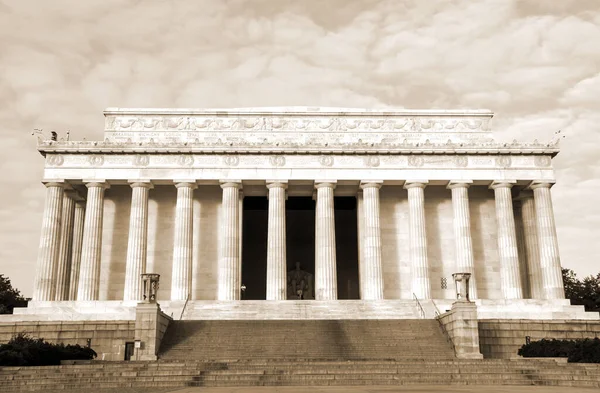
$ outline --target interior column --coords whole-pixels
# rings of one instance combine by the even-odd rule
[[[516,181],[494,181],[489,187],[494,190],[495,196],[496,216],[497,224],[498,250],[500,261],[500,273],[502,293],[505,299],[523,299],[520,273],[517,240],[512,199],[511,188]]]
[[[335,235],[334,198],[335,181],[315,181],[316,195],[315,246],[315,296],[316,300],[337,300],[337,295],[336,248]]]
[[[268,229],[267,252],[267,285],[266,300],[285,300],[287,292],[286,271],[287,264],[286,255],[286,213],[285,206],[287,182],[281,181],[272,181],[267,183],[268,193]]]
[[[73,234],[71,258],[70,286],[69,289],[69,300],[76,300],[77,298],[78,286],[80,270],[83,236],[83,232],[85,217],[85,201],[83,198],[79,198],[75,203],[75,207],[73,225]]]

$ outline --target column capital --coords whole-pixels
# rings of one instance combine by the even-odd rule
[[[406,181],[403,187],[405,189],[417,188],[421,188],[424,189],[428,184],[428,180],[409,180],[411,181]]]
[[[516,184],[516,180],[495,180],[490,184],[489,189],[490,189],[494,190],[498,188],[511,188]]]
[[[42,179],[42,185],[43,183],[45,187],[54,187],[71,188],[70,184],[63,179],[58,179],[48,180],[44,179],[43,181]]]
[[[450,180],[446,188],[448,189],[461,188],[468,188],[472,185],[473,181],[471,180]]]
[[[197,187],[196,181],[187,179],[188,180],[173,180],[173,182],[176,188],[180,188],[184,187],[187,188],[196,189]]]
[[[153,183],[149,180],[128,180],[128,182],[131,188],[144,187],[144,188],[153,189],[154,187]]]
[[[268,189],[275,188],[282,188],[287,189],[288,185],[288,181],[286,180],[267,180],[266,182],[266,186]]]
[[[323,188],[330,188],[334,189],[336,188],[337,180],[315,180],[314,184],[314,188],[316,189]]]
[[[88,188],[93,187],[98,187],[106,189],[110,189],[110,183],[105,180],[83,180],[83,182]]]
[[[534,190],[538,188],[550,188],[554,185],[556,181],[554,180],[534,180],[525,188],[528,190]]]
[[[371,188],[375,188],[379,189],[382,187],[383,183],[383,181],[381,180],[370,180],[368,181],[361,181],[359,187],[360,189]]]
[[[84,202],[85,200],[85,198],[76,190],[69,186],[65,188],[65,195],[70,198],[74,200],[76,202]]]
[[[220,187],[223,188],[229,188],[233,187],[235,188],[242,189],[242,181],[240,180],[220,180]]]

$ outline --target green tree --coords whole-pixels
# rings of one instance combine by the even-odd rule
[[[19,290],[12,287],[11,280],[0,273],[0,314],[12,314],[14,307],[25,307],[29,299],[25,299],[21,294]]]
[[[591,275],[581,280],[577,278],[576,274],[572,269],[562,269],[563,280],[565,291],[565,297],[571,300],[571,304],[576,305],[583,305],[586,311],[600,311],[600,272],[595,276]]]

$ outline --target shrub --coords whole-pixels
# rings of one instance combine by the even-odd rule
[[[600,363],[600,338],[592,339],[562,340],[553,339],[551,340],[543,339],[538,341],[534,341],[524,345],[518,350],[518,354],[524,357],[568,357],[568,362],[579,363]]]
[[[34,366],[59,365],[62,360],[89,360],[97,357],[96,352],[90,348],[75,345],[53,344],[46,342],[42,338],[34,339],[23,333],[20,333],[15,336],[6,344],[0,345],[0,366]]]

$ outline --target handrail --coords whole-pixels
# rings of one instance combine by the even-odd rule
[[[186,300],[182,309],[181,314],[179,320],[181,320],[184,314],[184,312],[188,303],[189,297],[189,293],[186,297]]]
[[[437,320],[441,330],[446,337],[448,342],[449,342],[454,352],[456,353],[456,349],[453,341],[451,337],[447,331],[444,324],[442,323],[441,319],[441,315],[440,311],[434,301],[431,302],[434,304],[435,310],[435,319]]]
[[[425,312],[419,300],[416,295],[416,294],[413,293],[413,297],[416,302],[416,303],[418,307],[421,318],[424,319],[425,317]]]

